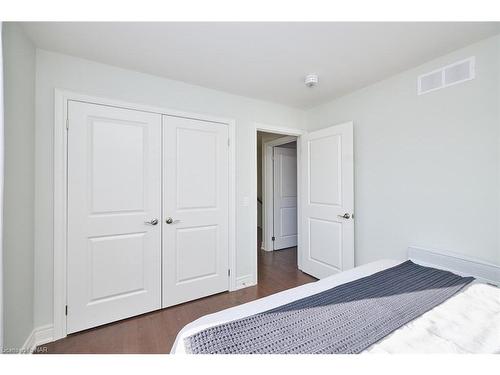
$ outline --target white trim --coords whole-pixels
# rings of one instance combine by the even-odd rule
[[[64,312],[66,303],[66,255],[67,233],[66,227],[67,215],[67,201],[66,197],[67,179],[67,142],[65,120],[67,117],[67,101],[71,95],[57,89],[55,90],[54,125],[54,192],[54,227],[53,242],[54,260],[53,309],[54,339],[56,340],[66,336],[66,321]]]
[[[29,354],[35,352],[36,347],[53,341],[53,326],[49,324],[49,325],[42,326],[34,329],[30,334],[21,348],[19,352],[21,354]]]
[[[229,286],[229,292],[238,289],[237,285],[236,276],[237,272],[236,267],[236,210],[237,204],[236,199],[236,149],[235,120],[229,120],[227,123],[229,127],[229,185],[229,228],[229,264],[230,269]]]
[[[500,266],[458,254],[446,251],[426,249],[417,247],[408,247],[408,258],[414,262],[425,266],[429,266],[450,271],[463,276],[472,276],[481,281],[500,286]]]
[[[77,101],[94,104],[114,107],[141,111],[185,118],[227,124],[234,122],[234,119],[190,112],[180,111],[168,108],[153,106],[137,103],[133,103],[96,96],[92,96],[55,88],[56,95],[58,93],[67,100]]]
[[[255,122],[254,124],[255,130],[255,134],[259,131],[278,134],[287,135],[298,137],[306,133],[307,133],[307,131],[300,129],[283,127],[279,126],[269,125]]]
[[[252,268],[253,282],[251,285],[257,284],[258,267],[257,254],[258,239],[257,236],[257,132],[261,131],[286,135],[289,135],[297,137],[297,165],[299,166],[300,146],[299,137],[307,132],[305,130],[273,126],[255,122],[253,125],[254,129],[251,138],[251,147],[253,154],[252,162],[250,172],[250,178],[249,197],[250,201],[249,206],[251,219],[249,231],[251,232],[252,244],[251,242],[253,258],[252,262],[253,264]],[[297,175],[298,182],[300,180],[300,168],[298,168]],[[299,183],[297,192],[298,198],[300,195],[300,185]],[[297,208],[297,214],[300,218],[300,205]],[[300,232],[298,235],[298,243],[300,243]],[[300,269],[300,257],[298,257],[298,264]],[[296,254],[300,254],[298,250]]]
[[[36,348],[35,337],[35,330],[33,330],[27,338],[26,340],[20,349],[18,353],[19,354],[31,354],[34,350]]]
[[[4,175],[5,171],[4,164],[5,143],[4,118],[5,115],[4,110],[4,98],[3,87],[4,89],[3,68],[0,72],[0,212],[4,212],[3,208],[4,192]],[[3,264],[3,214],[0,217],[0,353],[3,349],[4,335],[4,302],[3,281],[4,277]],[[3,47],[0,43],[0,66],[4,68],[3,61]],[[0,23],[0,39],[3,40],[2,35],[2,30],[3,28],[1,20]]]
[[[208,115],[179,111],[170,109],[120,101],[76,93],[55,88],[54,125],[54,193],[54,283],[53,288],[54,292],[53,315],[54,321],[52,339],[56,340],[66,337],[66,317],[64,313],[67,299],[66,253],[67,247],[66,229],[67,225],[67,134],[66,124],[68,100],[78,101],[160,114],[171,116],[175,116],[225,124],[228,126],[229,134],[229,213],[229,266],[231,271],[229,281],[229,291],[237,290],[236,273],[236,201],[235,120]]]
[[[274,229],[273,226],[274,217],[273,206],[273,193],[274,189],[273,182],[273,148],[277,146],[292,142],[297,142],[298,138],[297,136],[285,136],[277,139],[265,142],[262,145],[262,195],[263,206],[262,209],[262,234],[263,238],[262,249],[266,251],[274,251],[274,245],[272,238]],[[299,183],[297,179],[297,187]],[[271,197],[271,199],[265,198],[267,197]]]

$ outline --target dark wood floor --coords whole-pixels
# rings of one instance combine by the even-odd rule
[[[71,335],[63,339],[45,345],[39,348],[38,352],[57,353],[168,353],[173,345],[176,335],[185,325],[202,316],[244,303],[316,280],[312,277],[298,270],[296,261],[297,255],[296,247],[272,252],[258,251],[258,285],[233,292],[227,292],[124,320]]]

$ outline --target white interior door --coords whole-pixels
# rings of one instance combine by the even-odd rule
[[[276,147],[273,148],[273,224],[274,250],[282,249],[297,246],[297,161],[296,148]]]
[[[353,212],[354,202],[353,169],[353,124],[350,122],[301,135],[301,211],[300,244],[301,270],[318,278],[323,278],[350,268],[354,267],[354,227]]]
[[[199,120],[168,116],[163,116],[164,128],[164,191],[163,202],[164,206],[163,245],[163,306],[165,307],[228,290],[229,281],[228,268],[228,132],[227,125]]]
[[[67,299],[68,306],[67,334],[161,308],[161,195],[161,115],[100,105],[71,101],[68,105],[69,128],[68,133],[68,216]]]

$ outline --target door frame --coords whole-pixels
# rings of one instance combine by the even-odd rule
[[[272,236],[274,229],[274,218],[273,201],[274,197],[273,172],[273,151],[274,147],[289,143],[295,141],[298,147],[298,136],[286,136],[281,138],[273,140],[263,143],[262,148],[262,180],[263,184],[262,189],[263,202],[262,209],[262,231],[263,237],[262,249],[266,251],[274,251]],[[297,173],[297,188],[299,185],[299,177]],[[298,149],[296,149],[297,158],[298,156]],[[271,197],[271,199],[266,199],[266,197]],[[297,160],[297,168],[298,166],[298,158]]]
[[[249,188],[250,194],[250,213],[251,217],[250,224],[249,233],[251,233],[252,242],[253,266],[253,275],[251,275],[253,285],[257,284],[258,278],[258,264],[257,251],[258,241],[257,226],[258,222],[257,213],[257,132],[260,131],[296,137],[297,143],[297,180],[300,181],[300,137],[307,132],[301,129],[276,126],[254,122],[253,125],[253,131],[251,135],[251,147],[253,156],[252,161],[252,166],[250,172],[250,184]],[[297,255],[297,260],[299,268],[301,267],[301,260],[300,253],[298,248]],[[301,208],[299,204],[297,207],[297,217],[300,217]],[[300,226],[298,226],[298,246],[300,243]],[[300,197],[300,184],[297,185],[297,196]],[[263,190],[263,198],[265,199],[264,192]],[[266,217],[263,212],[263,219]],[[265,223],[262,225],[264,230]]]
[[[236,199],[235,120],[231,119],[196,113],[179,111],[171,109],[127,102],[82,94],[56,88],[54,98],[53,168],[53,197],[54,201],[53,214],[53,250],[54,254],[53,261],[53,341],[58,340],[67,336],[66,318],[67,284],[67,202],[68,198],[67,183],[67,158],[68,154],[67,139],[67,127],[68,101],[79,101],[94,104],[153,113],[163,115],[174,116],[224,124],[228,126],[229,140],[229,163],[228,167],[229,177],[229,185],[228,208],[229,213],[228,242],[228,262],[230,270],[229,283],[229,290],[236,290]]]

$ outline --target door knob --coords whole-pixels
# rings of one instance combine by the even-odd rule
[[[174,220],[170,217],[166,219],[166,223],[168,224],[172,224]]]
[[[337,215],[339,218],[348,219],[352,218],[350,217],[352,216],[348,213],[346,213],[342,215]]]
[[[157,225],[158,223],[158,219],[154,218],[156,219],[153,219],[149,221],[145,221],[144,223],[148,225]]]

